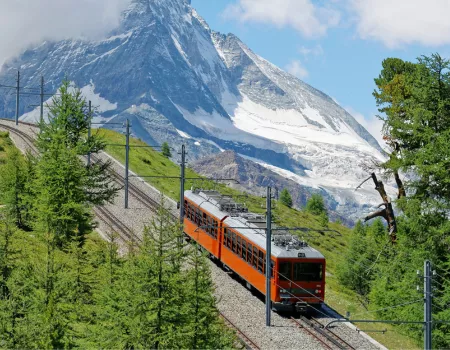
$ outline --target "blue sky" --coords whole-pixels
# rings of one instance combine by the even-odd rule
[[[192,5],[206,20],[212,29],[224,33],[234,33],[254,51],[278,66],[290,71],[306,82],[333,97],[342,106],[347,109],[373,133],[380,129],[380,124],[374,116],[378,113],[372,93],[375,87],[373,79],[380,73],[382,59],[389,57],[397,57],[407,60],[412,60],[421,55],[437,52],[448,58],[450,53],[450,22],[445,14],[450,14],[450,5],[448,0],[315,0],[192,0]]]

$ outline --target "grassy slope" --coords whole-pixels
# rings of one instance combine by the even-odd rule
[[[328,305],[345,315],[347,310],[356,315],[366,312],[359,301],[356,294],[340,286],[335,276],[337,266],[345,254],[351,234],[351,229],[335,223],[330,223],[328,228],[339,232],[340,236],[329,233],[316,233],[306,234],[298,233],[312,246],[318,249],[327,259],[327,276],[326,300]],[[179,176],[179,166],[164,157],[160,153],[148,148],[131,148],[130,155],[130,169],[140,175]],[[389,330],[385,334],[377,333],[369,333],[376,339],[389,348],[396,349],[419,349],[418,345],[407,337],[399,333],[398,329],[392,326],[383,324],[363,324],[357,326],[362,329],[379,330]],[[323,229],[319,223],[319,219],[305,212],[287,208],[278,202],[274,211],[276,221],[281,225],[291,227],[307,227],[313,229]],[[186,188],[190,188],[193,184],[197,187],[210,188],[214,187],[222,193],[234,196],[241,202],[245,202],[252,212],[263,213],[265,200],[254,196],[248,196],[242,197],[242,193],[221,185],[215,185],[207,181],[200,180],[192,181],[187,181]],[[179,179],[163,179],[147,178],[147,181],[173,199],[179,200]],[[103,129],[98,131],[105,139],[108,144],[124,144],[124,136],[112,131]],[[107,152],[122,163],[125,159],[125,147],[109,146]],[[363,319],[372,319],[375,315],[369,313],[358,316]],[[145,145],[144,143],[133,138],[130,145]],[[187,170],[186,177],[199,177],[191,170]]]

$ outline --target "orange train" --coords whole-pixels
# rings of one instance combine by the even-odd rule
[[[250,212],[241,204],[234,202],[232,198],[222,195],[216,191],[194,190],[185,192],[184,201],[185,209],[184,226],[185,234],[198,243],[214,257],[239,276],[246,284],[249,289],[254,288],[265,295],[266,247],[265,229],[266,225],[265,217]],[[320,306],[324,302],[325,288],[325,259],[322,254],[285,230],[277,230],[272,233],[271,260],[272,269],[271,290],[272,309],[279,311],[293,311],[306,312],[308,305]]]

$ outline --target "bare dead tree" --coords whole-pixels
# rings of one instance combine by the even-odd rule
[[[391,199],[387,194],[385,190],[383,182],[379,181],[375,173],[372,173],[371,176],[361,183],[356,189],[360,188],[366,181],[372,179],[375,185],[375,189],[380,195],[383,201],[377,208],[385,207],[384,208],[370,214],[364,218],[365,223],[366,222],[376,217],[383,217],[388,224],[388,230],[391,241],[394,244],[396,240],[397,227],[394,210],[393,209]]]

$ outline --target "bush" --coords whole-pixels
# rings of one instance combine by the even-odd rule
[[[141,161],[146,164],[149,165],[153,164],[150,162],[152,161],[148,159],[143,157],[140,157]]]

